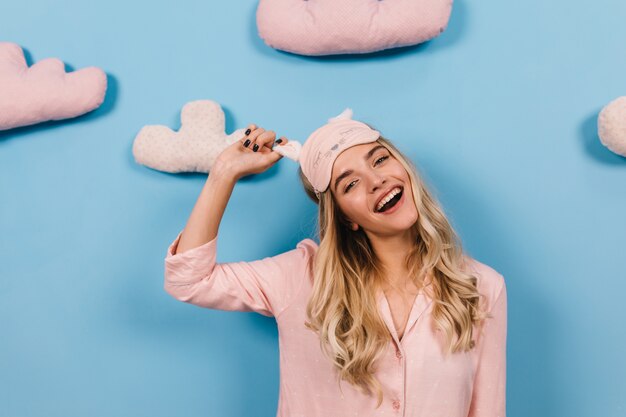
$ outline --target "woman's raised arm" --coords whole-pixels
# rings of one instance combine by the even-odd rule
[[[180,253],[193,248],[203,245],[216,237],[224,212],[237,180],[235,174],[221,166],[219,167],[214,166],[214,168],[209,175],[191,213],[186,225],[181,235],[180,240],[175,253]]]
[[[243,176],[264,171],[280,159],[281,155],[271,150],[275,136],[272,131],[264,133],[260,127],[249,134],[250,142],[245,146],[240,142],[231,145],[218,157],[184,229],[169,246],[165,260],[165,290],[177,300],[207,308],[236,311],[254,311],[267,316],[277,316],[291,304],[308,272],[310,260],[317,250],[317,244],[310,239],[301,240],[295,249],[270,257],[250,262],[217,263],[216,256],[219,225],[236,181]],[[284,145],[287,139],[281,138]]]
[[[199,246],[213,239],[217,236],[220,223],[236,182],[241,178],[247,175],[264,172],[283,157],[272,149],[276,136],[275,132],[266,130],[251,123],[248,127],[249,132],[243,139],[230,145],[217,157],[205,184],[187,222],[176,250],[176,254]],[[281,146],[286,143],[287,139],[282,137],[280,141]]]

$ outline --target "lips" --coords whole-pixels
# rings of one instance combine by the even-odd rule
[[[403,186],[398,184],[391,186],[384,191],[382,193],[378,199],[377,200],[373,208],[374,213],[379,213],[376,209],[381,201],[394,189],[399,187],[402,193],[403,191]]]

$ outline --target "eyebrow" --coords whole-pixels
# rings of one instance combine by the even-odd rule
[[[342,180],[353,173],[355,171],[351,170],[347,170],[337,177],[334,183],[334,187],[336,191],[339,182]],[[367,161],[375,152],[381,148],[387,149],[385,147],[385,146],[379,144],[371,149],[365,154],[364,159],[365,160]]]

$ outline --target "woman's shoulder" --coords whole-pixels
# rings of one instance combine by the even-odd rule
[[[301,240],[297,243],[296,248],[301,249],[315,253],[319,247],[319,244],[314,240],[310,238],[306,238]]]
[[[498,271],[493,267],[465,254],[464,259],[466,270],[477,278],[477,288],[479,292],[486,297],[487,304],[488,309],[490,309],[495,301],[503,292],[506,293],[506,283],[503,274]]]
[[[273,257],[272,260],[285,264],[292,272],[299,271],[305,272],[310,275],[312,272],[313,259],[319,247],[319,244],[311,238],[306,238],[299,241],[293,249],[281,253]]]
[[[277,260],[282,260],[290,262],[296,262],[305,264],[309,263],[316,253],[319,246],[317,242],[310,238],[306,238],[299,241],[293,249],[280,253],[273,258]]]

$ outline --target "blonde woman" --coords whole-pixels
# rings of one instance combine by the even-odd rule
[[[280,364],[280,394],[277,416],[336,417],[354,416],[505,417],[507,300],[505,281],[501,273],[463,253],[461,243],[444,214],[409,160],[389,141],[365,123],[353,119],[350,108],[313,132],[300,149],[298,143],[251,124],[245,138],[224,150],[217,159],[185,227],[170,246],[165,261],[165,290],[178,300],[208,308],[224,310],[253,311],[276,318],[279,332]],[[291,146],[300,165],[300,176],[307,194],[319,205],[319,244],[308,238],[299,242],[293,250],[251,262],[216,263],[218,227],[236,181],[243,176],[264,171],[281,159]]]

